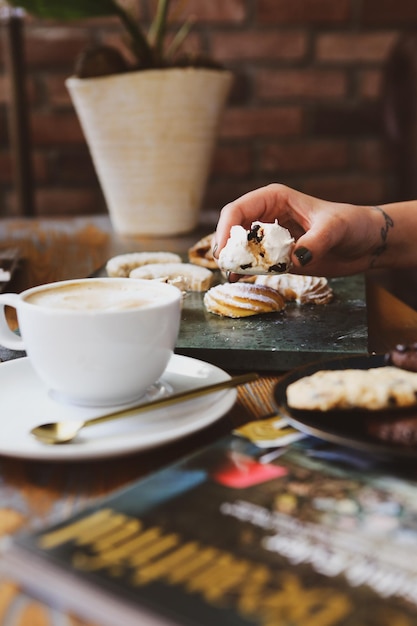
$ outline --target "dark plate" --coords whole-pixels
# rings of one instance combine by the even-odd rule
[[[417,406],[411,409],[395,408],[385,411],[347,410],[332,411],[324,412],[292,409],[287,405],[286,390],[289,384],[303,377],[322,369],[334,370],[353,369],[366,369],[384,366],[384,356],[378,355],[371,356],[344,357],[327,361],[316,362],[295,370],[283,377],[274,390],[274,399],[278,408],[285,416],[292,426],[309,435],[344,446],[368,452],[382,458],[403,460],[409,458],[416,459],[417,451],[417,445],[408,445],[392,444],[379,440],[368,432],[370,420],[393,420],[405,417],[417,417]]]

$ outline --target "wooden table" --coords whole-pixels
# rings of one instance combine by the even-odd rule
[[[269,414],[273,411],[271,392],[279,377],[273,374],[262,376],[261,380],[239,389],[237,402],[230,412],[215,424],[202,432],[156,450],[103,461],[64,463],[36,462],[0,457],[0,536],[23,529],[35,529],[49,522],[61,519],[117,488],[166,464],[230,431],[234,427]],[[145,250],[169,250],[182,253],[201,236],[211,231],[208,226],[185,237],[156,239],[121,237],[113,233],[107,216],[87,218],[49,219],[8,219],[0,222],[0,247],[18,246],[22,256],[21,266],[12,285],[15,292],[48,281],[87,276],[102,265],[109,257],[122,252]],[[383,352],[398,342],[417,340],[417,313],[383,288],[379,277],[367,281],[367,293],[369,324],[369,352]],[[1,581],[0,586],[0,624],[10,626],[47,626],[58,623],[80,626],[86,623],[71,615],[57,616],[53,609],[31,598],[10,581]]]

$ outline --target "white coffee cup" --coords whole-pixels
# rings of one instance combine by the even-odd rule
[[[25,350],[36,372],[57,399],[88,406],[108,406],[131,402],[141,397],[162,375],[173,353],[179,330],[181,311],[181,292],[176,287],[156,281],[126,278],[109,278],[105,277],[62,281],[31,288],[19,294],[6,293],[0,295],[0,344],[12,350]],[[9,328],[5,314],[6,305],[16,308],[20,337]]]

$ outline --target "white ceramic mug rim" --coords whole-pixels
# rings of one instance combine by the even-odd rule
[[[35,286],[22,291],[19,295],[19,306],[23,306],[27,307],[52,311],[50,306],[37,303],[28,302],[27,300],[32,294],[57,287],[75,284],[85,283],[91,281],[102,283],[123,282],[128,281],[130,283],[134,282],[146,288],[151,285],[158,290],[166,292],[166,299],[148,303],[145,307],[141,307],[141,310],[158,309],[178,300],[181,298],[181,293],[178,288],[170,284],[146,279],[122,277],[110,277],[98,277],[71,279],[56,281]],[[95,315],[114,315],[115,312],[125,314],[133,313],[136,309],[120,309],[116,310],[98,309],[94,309],[90,311],[83,309],[78,310],[61,308],[63,309],[54,308],[54,315],[61,314],[84,315],[88,312]]]

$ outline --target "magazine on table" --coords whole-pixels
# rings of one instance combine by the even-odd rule
[[[99,624],[131,626],[164,624],[250,626],[413,626],[417,619],[417,482],[376,463],[364,454],[347,450],[313,438],[303,438],[281,449],[274,457],[237,432],[101,500],[97,504],[55,525],[11,538],[3,546],[4,575],[18,580],[32,594]]]

